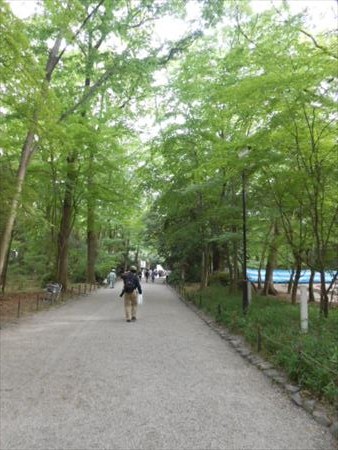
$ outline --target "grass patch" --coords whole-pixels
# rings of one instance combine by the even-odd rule
[[[327,401],[338,408],[338,308],[331,309],[328,319],[319,316],[319,310],[317,305],[309,305],[309,330],[307,334],[301,333],[300,328],[300,307],[278,299],[259,296],[254,296],[248,312],[245,317],[242,312],[242,294],[233,294],[220,285],[212,285],[204,290],[198,291],[188,290],[188,299],[190,300],[233,332],[243,335],[252,348],[257,351],[258,332],[261,336],[261,352],[264,357],[286,372],[290,379],[323,400]]]

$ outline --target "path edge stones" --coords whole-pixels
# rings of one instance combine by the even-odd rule
[[[231,334],[225,326],[218,323],[207,314],[191,302],[187,300],[181,295],[171,286],[167,285],[168,288],[174,292],[179,299],[215,332],[223,339],[229,343],[241,357],[249,363],[257,368],[275,384],[279,386],[286,394],[293,403],[307,412],[318,423],[330,431],[334,438],[338,440],[338,415],[327,409],[319,400],[309,397],[308,393],[299,386],[294,384],[289,381],[285,373],[275,367],[251,349],[242,336]]]

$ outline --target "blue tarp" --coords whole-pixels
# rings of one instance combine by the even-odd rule
[[[273,271],[273,282],[277,284],[287,284],[289,281],[291,275],[291,271],[286,269],[277,269]],[[247,273],[248,279],[252,282],[258,282],[258,269],[247,269]],[[301,273],[301,277],[299,281],[300,284],[308,284],[311,272],[310,270],[303,270]],[[331,271],[329,272],[325,272],[325,277],[326,283],[330,283],[332,281],[335,271]],[[317,271],[315,274],[314,283],[320,283],[320,275]],[[261,278],[263,282],[265,278],[265,270],[261,270]]]

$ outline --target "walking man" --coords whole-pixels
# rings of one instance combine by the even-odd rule
[[[129,271],[122,275],[122,278],[124,282],[124,287],[120,295],[121,297],[124,295],[125,316],[127,322],[136,321],[137,303],[137,292],[142,295],[142,290],[139,279],[137,275],[137,270],[135,266],[131,266]]]
[[[114,288],[114,287],[117,277],[116,273],[114,269],[112,269],[108,275],[107,279],[109,283],[110,287],[110,288]]]
[[[146,282],[148,283],[148,281],[150,273],[148,268],[146,268],[145,273]]]

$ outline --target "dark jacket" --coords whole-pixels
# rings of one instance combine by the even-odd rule
[[[133,276],[133,278],[135,289],[137,289],[139,294],[142,294],[142,290],[139,278],[136,273],[132,272],[128,271],[130,272],[125,272],[122,276],[123,281],[125,282],[125,279],[131,275]],[[125,291],[124,287],[120,295],[121,297],[124,295]]]

